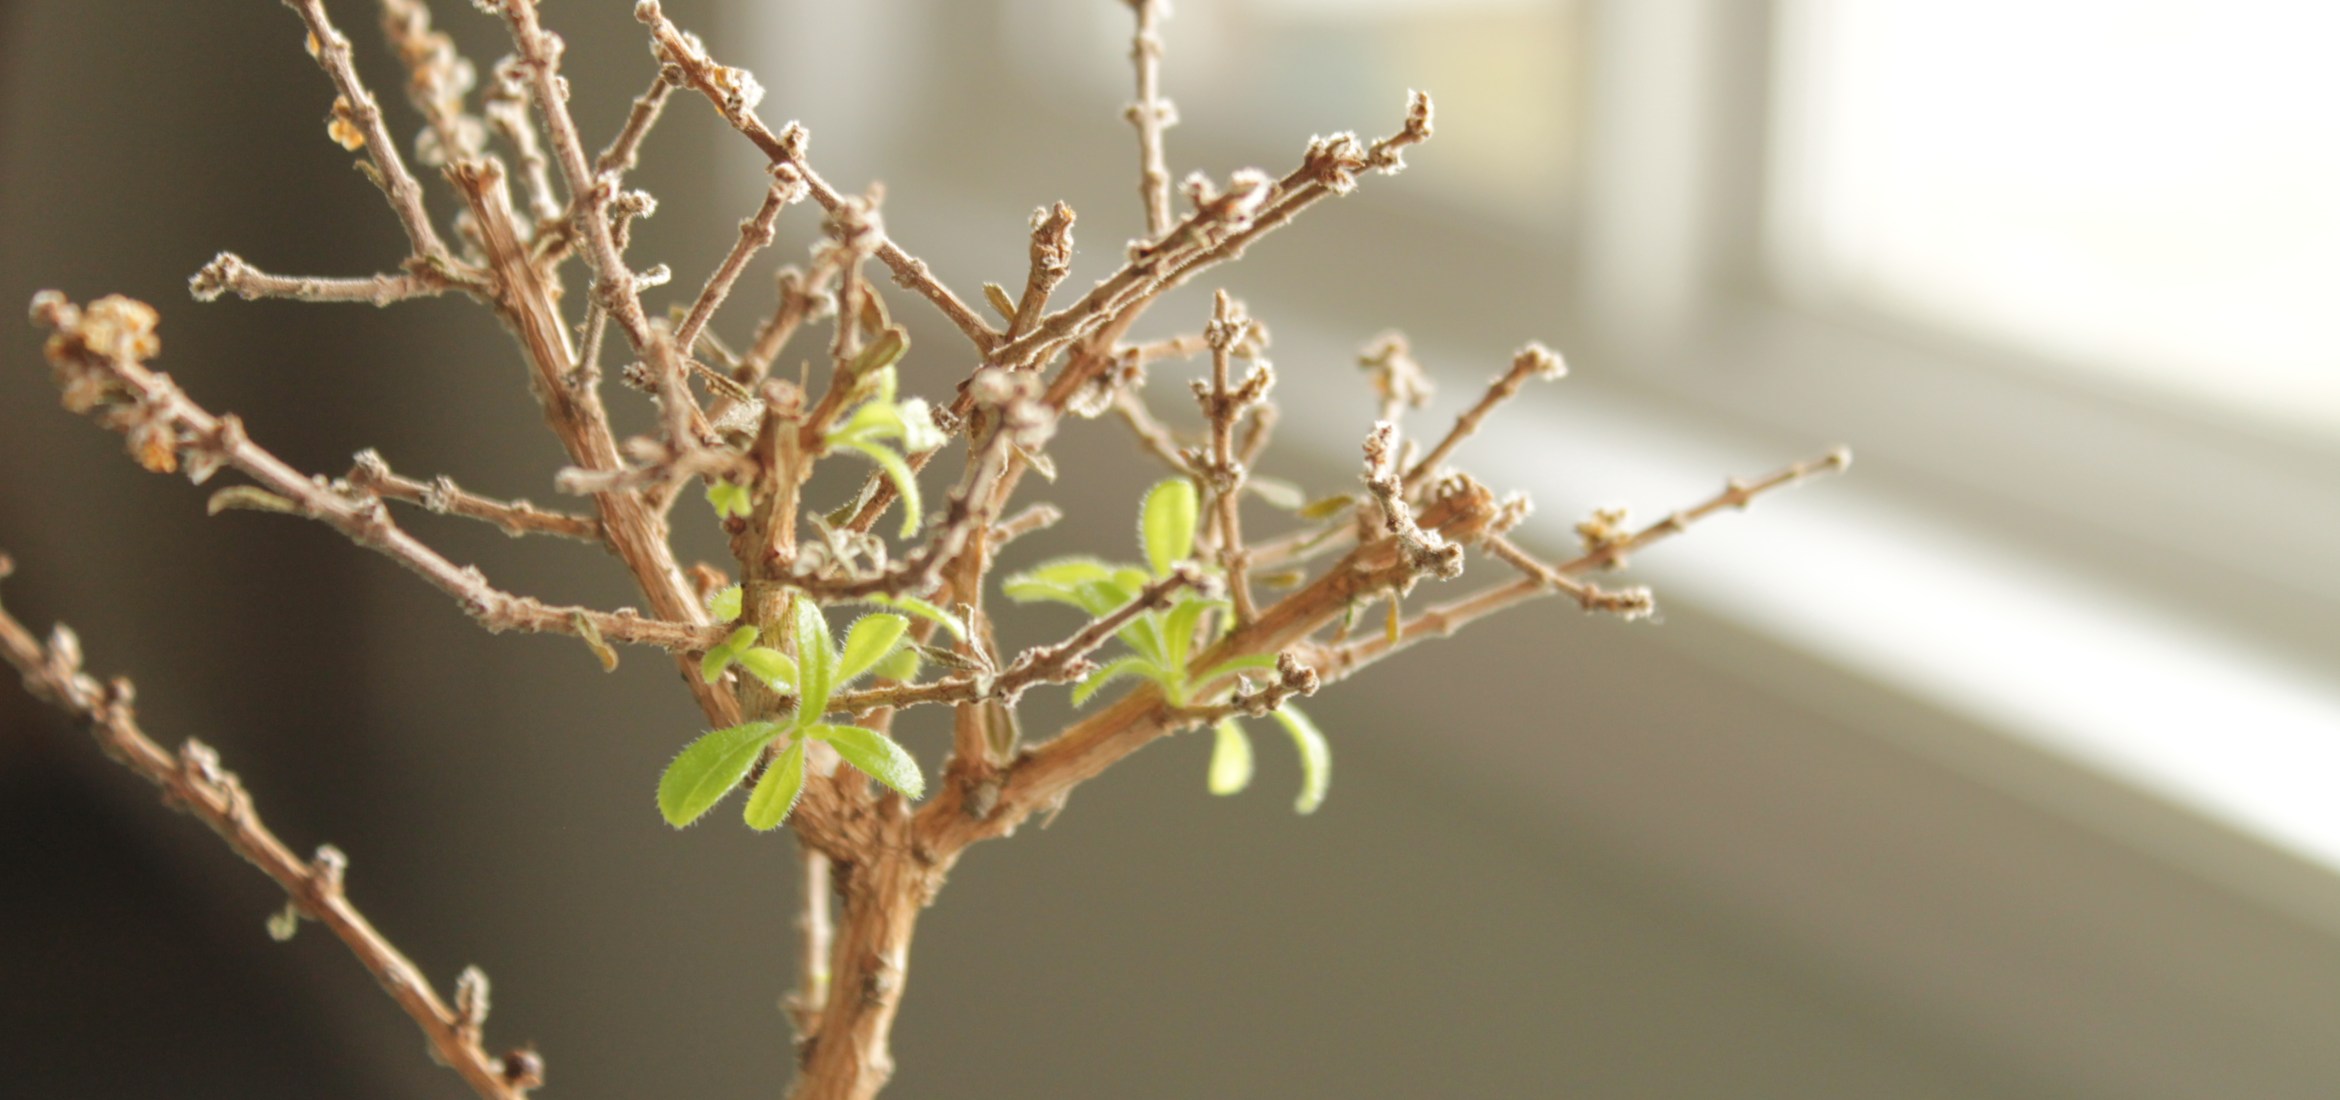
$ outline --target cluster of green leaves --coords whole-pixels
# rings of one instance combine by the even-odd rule
[[[735,663],[745,672],[797,697],[795,713],[783,719],[752,721],[706,734],[684,749],[668,767],[658,787],[661,815],[678,829],[697,820],[743,781],[774,742],[786,742],[752,791],[744,811],[745,822],[759,831],[775,828],[785,820],[803,787],[807,747],[812,740],[830,744],[845,762],[912,799],[923,795],[924,778],[914,758],[883,733],[863,727],[822,722],[834,692],[901,653],[909,621],[902,614],[874,613],[856,620],[840,646],[832,637],[820,607],[800,595],[792,601],[797,657],[757,644],[760,630],[743,624],[702,659],[702,676],[711,683]],[[735,589],[717,596],[718,605],[728,598],[734,618],[738,613],[739,594]]]
[[[1139,533],[1148,568],[1085,557],[1057,558],[1006,579],[1002,591],[1017,602],[1054,602],[1073,606],[1094,617],[1116,612],[1140,598],[1142,590],[1193,556],[1199,508],[1196,490],[1185,478],[1160,481],[1146,495],[1140,511]],[[1198,689],[1218,694],[1233,688],[1232,674],[1276,667],[1275,654],[1241,655],[1193,675],[1188,668],[1194,657],[1232,627],[1227,600],[1182,590],[1168,606],[1134,615],[1115,635],[1130,652],[1109,662],[1074,686],[1073,701],[1080,706],[1113,681],[1133,676],[1153,681],[1172,705],[1185,706],[1209,700],[1195,698]],[[1314,724],[1288,703],[1272,712],[1297,744],[1305,776],[1297,808],[1307,814],[1320,804],[1329,780],[1329,748]],[[1219,723],[1208,785],[1215,794],[1230,794],[1247,787],[1253,770],[1250,745],[1239,723],[1230,718]]]

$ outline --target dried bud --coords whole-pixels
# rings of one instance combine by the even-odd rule
[[[490,1012],[490,989],[487,977],[478,966],[468,966],[460,974],[455,984],[454,1005],[458,1026],[472,1042],[476,1042]]]
[[[364,147],[366,138],[356,119],[354,109],[346,96],[336,96],[328,121],[328,136],[347,151],[356,151]]]
[[[523,1091],[543,1085],[545,1069],[542,1057],[533,1048],[523,1048],[508,1052],[500,1059],[499,1070],[505,1082],[514,1089]],[[646,4],[655,0],[645,0]]]
[[[1513,371],[1548,380],[1554,380],[1564,377],[1567,373],[1564,361],[1553,351],[1539,342],[1532,341],[1515,351]]]

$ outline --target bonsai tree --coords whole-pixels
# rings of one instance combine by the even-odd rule
[[[135,300],[38,294],[30,307],[65,407],[121,434],[139,466],[202,484],[227,473],[209,508],[305,516],[405,566],[489,630],[566,634],[611,669],[625,646],[661,652],[697,709],[675,712],[672,765],[643,781],[644,809],[680,829],[731,805],[751,830],[793,832],[803,877],[801,983],[788,999],[800,1049],[799,1098],[872,1097],[887,1081],[915,925],[965,850],[1056,812],[1070,791],[1156,739],[1208,730],[1207,790],[1232,795],[1251,783],[1255,734],[1281,737],[1302,762],[1295,810],[1308,814],[1328,796],[1333,744],[1296,702],[1409,646],[1546,595],[1627,619],[1649,615],[1651,594],[1594,579],[1710,514],[1848,463],[1845,451],[1785,467],[1635,529],[1609,511],[1580,523],[1577,553],[1551,561],[1509,538],[1530,507],[1455,466],[1459,446],[1526,384],[1565,373],[1557,354],[1527,342],[1451,425],[1405,428],[1429,388],[1402,335],[1376,337],[1360,354],[1381,418],[1357,425],[1359,478],[1311,491],[1253,474],[1276,420],[1267,330],[1224,291],[1174,339],[1133,340],[1132,329],[1167,292],[1207,276],[1316,204],[1405,167],[1404,151],[1433,137],[1432,100],[1415,92],[1386,135],[1312,137],[1283,175],[1251,170],[1173,183],[1163,132],[1175,120],[1160,81],[1162,0],[1131,0],[1142,233],[1110,276],[1067,292],[1076,213],[1060,201],[1033,214],[1024,286],[951,289],[885,229],[880,191],[842,192],[816,171],[803,126],[766,124],[758,85],[645,0],[634,7],[659,65],[618,133],[591,146],[568,110],[561,40],[540,24],[538,0],[477,0],[513,43],[484,86],[419,0],[380,0],[408,99],[422,123],[414,158],[445,185],[435,197],[418,177],[321,0],[288,0],[334,93],[327,131],[382,191],[411,251],[385,273],[354,278],[280,275],[226,252],[192,276],[193,296],[376,304],[454,293],[488,308],[513,337],[545,422],[568,456],[551,483],[580,504],[555,511],[397,472],[369,449],[338,479],[297,470],[159,372],[159,314]],[[488,980],[473,967],[444,995],[358,911],[341,886],[348,860],[329,845],[304,859],[263,824],[252,796],[201,742],[166,751],[139,726],[130,681],[92,678],[69,628],[36,634],[0,610],[0,650],[33,692],[83,720],[103,747],[284,887],[279,937],[311,920],[340,938],[427,1036],[434,1053],[483,1097],[520,1097],[545,1080],[541,1056],[487,1043]],[[659,298],[666,271],[629,258],[629,227],[653,202],[626,184],[646,136],[676,96],[701,98],[769,162],[769,186],[726,256],[693,292]],[[584,540],[606,546],[639,586],[647,612],[558,605],[505,589],[405,530],[394,506],[474,518],[516,535]],[[1161,477],[1127,513],[1083,518],[1092,552],[998,572],[1003,547],[1063,519],[1051,505],[1018,500],[1054,477],[1050,440],[1069,430],[1123,431]],[[751,325],[720,314],[791,208],[810,203],[824,232],[808,257],[777,272],[777,302]],[[955,388],[912,393],[898,370],[913,349],[892,312],[907,296],[938,312],[964,341],[932,353],[958,369]],[[1159,369],[1191,369],[1201,431],[1174,431],[1146,403],[1144,379]],[[895,716],[919,706],[949,709],[948,754],[918,753],[893,738]],[[1037,737],[1017,717],[1030,692],[1064,690],[1084,716]],[[994,618],[1018,603],[1059,631],[1051,643],[1005,652]],[[684,566],[669,535],[692,524],[720,525],[731,560]],[[605,402],[614,396],[655,410],[655,431],[622,439]],[[830,463],[858,472],[859,490],[816,500],[809,479]],[[779,367],[790,351],[826,363],[801,377]]]

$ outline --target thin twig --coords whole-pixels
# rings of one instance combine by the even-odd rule
[[[350,488],[386,499],[419,505],[431,512],[456,515],[491,523],[513,537],[531,534],[551,535],[598,543],[604,540],[602,524],[597,517],[546,511],[525,500],[499,501],[463,490],[444,475],[427,483],[396,475],[377,452],[370,449],[359,452],[345,481]]]
[[[1444,462],[1462,442],[1473,435],[1490,412],[1517,394],[1529,378],[1558,379],[1565,375],[1566,369],[1560,358],[1542,344],[1531,342],[1518,350],[1509,369],[1491,382],[1487,391],[1472,407],[1460,415],[1445,437],[1407,471],[1403,482],[1408,491],[1416,488]],[[1393,356],[1389,361],[1394,369],[1397,360]]]
[[[146,736],[135,720],[133,684],[121,677],[102,685],[81,671],[79,646],[74,634],[60,623],[44,648],[23,624],[0,609],[0,656],[17,669],[31,693],[80,719],[109,755],[161,790],[165,804],[198,817],[241,856],[276,881],[300,915],[325,926],[340,939],[425,1034],[435,1058],[453,1069],[486,1100],[518,1100],[537,1082],[510,1074],[517,1062],[489,1055],[482,1047],[477,1026],[485,1017],[484,1003],[471,1013],[461,1013],[444,1003],[417,966],[385,938],[344,894],[347,858],[330,845],[319,847],[315,859],[303,861],[261,821],[238,777],[220,767],[217,753],[199,741],[185,741],[175,757]]]
[[[199,301],[212,301],[231,293],[245,300],[276,298],[310,302],[366,303],[380,307],[415,298],[436,296],[453,289],[482,294],[486,287],[476,280],[425,266],[398,273],[358,277],[282,276],[259,271],[233,252],[222,252],[189,279],[190,292]]]
[[[615,174],[621,177],[635,168],[641,144],[657,121],[673,91],[681,82],[682,72],[673,66],[662,65],[649,88],[636,98],[620,131],[595,160],[595,175]]]
[[[789,166],[777,166],[773,171],[776,178],[755,214],[741,223],[738,241],[706,283],[675,335],[675,343],[685,356],[691,355],[700,335],[756,252],[771,243],[778,214],[784,206],[801,199],[805,193],[802,179]]]
[[[1724,509],[1743,509],[1763,494],[1794,485],[1815,476],[1848,469],[1853,458],[1850,449],[1839,447],[1823,455],[1802,461],[1750,481],[1735,478],[1728,481],[1723,491],[1686,509],[1678,510],[1628,536],[1605,538],[1587,536],[1588,547],[1583,555],[1554,567],[1560,572],[1571,575],[1621,566],[1630,553],[1688,529],[1690,525]]]
[[[1165,0],[1127,0],[1134,12],[1135,25],[1130,56],[1135,72],[1137,100],[1124,111],[1138,133],[1141,163],[1140,194],[1146,210],[1148,241],[1160,239],[1172,223],[1170,184],[1162,131],[1178,122],[1174,105],[1160,94],[1160,69],[1163,46],[1158,24],[1169,8]]]

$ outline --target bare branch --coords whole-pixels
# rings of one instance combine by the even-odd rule
[[[362,302],[380,307],[415,298],[437,296],[452,289],[481,294],[485,285],[473,279],[422,265],[405,272],[353,278],[273,275],[254,268],[233,252],[222,252],[189,279],[190,292],[199,301],[212,301],[231,293],[245,300],[276,298],[310,302]]]
[[[700,334],[726,297],[754,254],[772,242],[777,215],[784,206],[802,199],[806,192],[801,178],[792,167],[781,165],[772,169],[776,178],[756,213],[741,223],[739,240],[707,282],[675,335],[675,343],[685,356],[691,355]]]
[[[221,768],[215,750],[189,739],[175,757],[146,736],[135,720],[133,684],[119,677],[103,685],[82,672],[78,640],[60,623],[44,648],[24,625],[0,609],[0,655],[20,673],[29,692],[71,714],[86,726],[109,755],[161,790],[165,804],[198,817],[241,856],[277,882],[301,917],[321,923],[340,939],[425,1034],[435,1058],[454,1069],[478,1095],[489,1100],[519,1100],[537,1081],[517,1079],[512,1058],[491,1056],[483,1049],[477,1025],[485,1018],[484,995],[473,1012],[460,1014],[443,1002],[419,968],[381,934],[343,892],[347,858],[330,845],[320,847],[313,861],[301,859],[260,820],[237,776]],[[540,1080],[541,1064],[532,1067]]]
[[[1164,0],[1127,0],[1135,14],[1135,28],[1130,56],[1135,70],[1137,100],[1124,113],[1138,133],[1141,162],[1140,192],[1146,211],[1148,240],[1158,240],[1169,230],[1173,219],[1170,203],[1170,178],[1163,141],[1163,131],[1178,121],[1174,105],[1160,94],[1160,60],[1164,49],[1158,26],[1169,6]]]
[[[602,524],[596,517],[544,511],[525,500],[499,501],[463,490],[445,475],[426,483],[396,475],[378,453],[370,449],[359,452],[345,480],[352,489],[390,500],[419,505],[432,512],[462,516],[492,523],[514,538],[529,534],[553,535],[598,543],[604,540]]]
[[[1437,469],[1463,441],[1475,434],[1485,417],[1497,407],[1517,394],[1529,378],[1557,379],[1565,376],[1566,369],[1560,358],[1540,343],[1531,342],[1516,352],[1511,367],[1493,381],[1481,399],[1462,414],[1444,438],[1406,472],[1404,483],[1409,490],[1417,487]],[[1396,358],[1390,358],[1391,369],[1398,369]],[[1397,354],[1404,354],[1401,340]]]
[[[614,174],[622,177],[636,166],[640,145],[659,118],[674,89],[682,83],[682,72],[672,65],[662,65],[649,88],[634,100],[628,116],[620,131],[595,160],[596,176]]]

